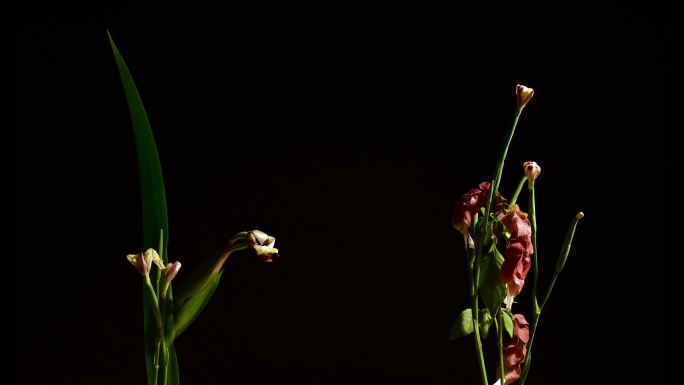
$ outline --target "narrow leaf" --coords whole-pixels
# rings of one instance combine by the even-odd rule
[[[472,309],[466,309],[460,313],[456,320],[453,324],[451,328],[449,338],[453,340],[473,333]]]
[[[174,333],[176,338],[191,325],[205,307],[212,296],[218,285],[223,272],[222,270],[205,289],[184,301],[176,310],[174,315],[175,323]]]
[[[108,31],[107,32],[126,97],[129,109],[137,151],[141,188],[143,219],[143,249],[158,247],[157,243],[160,238],[160,228],[163,232],[163,247],[159,247],[162,259],[167,262],[168,226],[168,220],[165,193],[160,161],[150,124],[135,83],[123,58]],[[152,385],[154,368],[152,359],[155,349],[154,345],[156,329],[153,324],[152,303],[147,290],[143,290],[143,305],[146,363],[148,378],[148,384]]]
[[[167,248],[169,236],[168,221],[165,192],[161,166],[155,141],[147,115],[135,83],[123,58],[108,31],[109,39],[123,86],[129,109],[137,151],[142,197],[144,249],[157,247],[161,228],[164,234],[164,248],[162,258],[167,262]]]

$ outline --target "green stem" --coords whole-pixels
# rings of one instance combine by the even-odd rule
[[[509,204],[511,206],[515,205],[517,201],[517,199],[524,185],[527,180],[527,176],[523,176],[518,185],[511,200]]]
[[[498,321],[497,325],[498,339],[499,361],[501,381],[500,384],[504,385],[506,376],[505,373],[504,357],[503,342],[503,331],[504,327],[503,318],[503,310],[499,309],[498,314]]]
[[[160,350],[163,349],[164,341],[164,331],[163,320],[161,312],[159,306],[159,302],[157,298],[156,291],[152,285],[151,281],[148,273],[144,278],[146,286],[149,290],[152,301],[152,309],[154,318],[158,333],[157,341],[156,345],[157,349],[156,353],[154,357],[154,364],[155,368],[153,384],[157,384],[158,379],[158,375],[160,360]]]
[[[531,236],[533,247],[533,255],[532,253],[533,261],[533,291],[532,295],[533,299],[533,305],[534,315],[536,316],[539,311],[539,307],[537,299],[538,275],[538,256],[537,233],[536,211],[534,183],[528,182],[529,196],[529,216],[531,224]]]
[[[531,351],[535,337],[541,312],[545,306],[550,296],[556,281],[566,262],[569,254],[576,229],[579,220],[585,216],[580,211],[573,219],[568,229],[557,263],[555,271],[549,286],[539,308],[538,313],[534,319],[531,328],[531,333],[525,362],[521,377],[520,384],[524,385],[530,368],[531,360]]]
[[[473,265],[474,259],[469,255],[469,263],[468,261],[471,304],[471,308],[475,340],[476,352],[478,356],[481,377],[483,385],[488,385],[486,368],[480,336],[479,329],[479,320],[477,282],[478,268],[474,272]],[[472,249],[468,249],[468,255],[473,253]]]
[[[498,190],[502,176],[504,165],[508,150],[514,134],[522,109],[516,108],[512,125],[501,147],[499,159],[495,173],[495,177],[490,187],[485,214],[485,218],[489,219],[489,215],[491,211],[491,206],[495,196],[495,194]]]
[[[533,293],[532,291],[533,318],[530,331],[531,336],[527,347],[526,362],[524,370],[526,378],[528,372],[529,372],[531,360],[531,350],[534,340],[541,312],[537,298],[538,276],[538,257],[537,234],[536,211],[534,182],[528,182],[529,198],[529,216],[531,224],[531,235],[533,247],[532,262],[533,266]],[[524,383],[521,380],[521,385]]]
[[[152,308],[155,321],[158,330],[163,330],[163,322],[156,293],[156,291],[152,285],[150,280],[149,275],[145,275],[144,280],[145,278],[145,283],[150,292],[152,299]]]
[[[156,347],[156,351],[153,364],[154,366],[153,385],[157,385],[158,383],[159,371],[159,363],[160,345],[161,341],[157,339]]]
[[[172,336],[166,336],[166,330],[173,330],[172,326],[167,325],[170,319],[170,315],[168,314],[172,308],[171,304],[172,298],[170,288],[170,283],[164,279],[163,280],[161,291],[162,292],[161,301],[161,312],[165,326],[160,333],[162,344],[162,365],[163,371],[162,384],[165,385],[168,381],[168,365],[169,357],[167,341],[172,341]]]
[[[486,369],[485,367],[478,327],[479,323],[477,289],[479,282],[479,275],[480,263],[483,253],[484,245],[484,241],[487,237],[487,232],[489,228],[490,215],[493,201],[499,186],[507,153],[519,119],[522,109],[516,108],[513,122],[505,140],[503,141],[497,166],[494,178],[490,187],[484,216],[481,220],[485,220],[481,233],[477,240],[477,251],[475,259],[475,265],[473,273],[473,266],[468,265],[470,269],[471,291],[471,297],[474,327],[476,339],[476,345],[480,360],[480,368],[482,376],[483,384],[487,385]]]

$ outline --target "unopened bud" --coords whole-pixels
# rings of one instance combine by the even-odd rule
[[[529,183],[534,184],[534,183],[541,172],[541,168],[536,162],[532,161],[528,161],[523,164],[524,171]]]
[[[164,279],[167,283],[172,281],[174,279],[181,267],[181,263],[177,261],[169,263],[168,263],[165,269],[164,270]]]
[[[516,87],[517,103],[517,107],[518,111],[522,110],[532,98],[534,94],[534,90],[523,85],[518,84]]]

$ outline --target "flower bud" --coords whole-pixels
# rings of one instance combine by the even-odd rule
[[[517,103],[517,107],[518,111],[522,110],[532,98],[534,94],[534,90],[523,85],[518,84],[516,87]]]
[[[523,164],[524,171],[529,183],[534,185],[534,183],[541,172],[541,168],[536,162],[532,161],[528,161]]]
[[[168,263],[165,269],[164,270],[164,279],[166,283],[170,282],[174,279],[181,267],[181,263],[177,261],[169,263]]]

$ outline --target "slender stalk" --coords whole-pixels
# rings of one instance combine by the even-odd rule
[[[520,108],[516,108],[512,125],[505,139],[502,143],[499,159],[495,173],[495,176],[490,187],[486,206],[485,207],[485,214],[483,219],[487,221],[485,226],[482,226],[482,232],[478,244],[478,261],[482,254],[484,239],[486,239],[492,204],[495,198],[500,182],[502,176],[503,168],[509,147],[517,125],[522,109]]]
[[[515,205],[517,201],[517,199],[524,185],[527,180],[527,176],[523,176],[518,185],[511,200],[509,204],[511,206]]]
[[[473,266],[473,258],[470,257],[474,250],[468,248],[469,260],[468,266],[469,270],[470,295],[471,297],[471,308],[475,340],[476,353],[478,357],[481,377],[483,385],[488,385],[487,374],[479,328],[478,294],[477,287],[477,275],[480,271],[474,271]]]
[[[489,215],[491,211],[491,206],[494,199],[495,195],[498,190],[502,176],[504,165],[508,150],[514,134],[522,109],[516,108],[512,125],[502,145],[500,152],[500,156],[495,173],[495,177],[490,188],[485,214],[485,218],[489,219]]]
[[[499,308],[498,315],[497,329],[498,335],[498,339],[499,361],[500,371],[501,385],[504,385],[506,377],[505,372],[504,358],[503,341],[503,331],[504,327],[503,318],[503,311]]]
[[[528,182],[529,198],[529,216],[531,224],[531,236],[534,250],[532,255],[533,259],[533,290],[532,294],[533,308],[533,318],[530,331],[531,336],[527,347],[526,362],[524,369],[525,377],[529,371],[529,365],[531,362],[531,350],[539,321],[541,310],[539,306],[537,298],[538,276],[538,257],[537,234],[536,211],[534,182]],[[525,382],[521,381],[521,385]]]
[[[161,349],[162,355],[162,367],[163,371],[162,384],[166,384],[167,380],[167,374],[168,358],[164,329],[160,330]],[[166,321],[166,304],[167,300],[166,295],[166,291],[168,288],[168,282],[161,283],[163,287],[160,308],[161,306],[161,313]]]
[[[158,377],[160,358],[160,350],[163,350],[164,343],[163,320],[159,306],[159,302],[157,298],[156,291],[152,284],[148,274],[144,278],[145,284],[149,291],[152,299],[152,309],[158,333],[156,344],[156,352],[154,358],[154,365],[155,369],[153,379],[153,384],[158,384]]]
[[[470,270],[471,290],[472,314],[476,339],[476,345],[480,360],[480,368],[482,376],[483,384],[487,385],[486,369],[482,353],[482,345],[480,340],[478,327],[479,323],[478,306],[478,295],[477,288],[479,284],[479,276],[480,264],[483,253],[484,245],[484,241],[487,237],[487,232],[489,228],[490,215],[493,201],[494,201],[501,179],[506,156],[522,110],[521,108],[516,108],[512,125],[501,147],[499,159],[495,173],[495,176],[490,187],[484,217],[480,220],[485,220],[480,236],[477,239],[477,246],[474,267],[469,265]]]
[[[540,311],[544,308],[550,296],[556,281],[562,270],[563,269],[571,248],[572,242],[577,225],[580,219],[584,218],[584,214],[580,211],[573,219],[567,233],[559,256],[557,262],[557,266],[549,286],[543,299],[540,306]]]
[[[152,285],[150,280],[149,275],[145,275],[144,279],[146,285],[150,292],[152,299],[152,307],[153,313],[155,320],[156,325],[159,331],[163,330],[163,322],[155,289]]]
[[[538,264],[539,256],[539,250],[537,242],[536,202],[534,184],[533,182],[528,182],[529,198],[529,207],[528,207],[531,226],[531,238],[533,246],[532,262],[533,272],[533,289],[532,293],[533,309],[533,320],[531,333],[534,333],[535,328],[540,312],[537,296],[539,268]]]
[[[542,301],[537,314],[532,323],[530,332],[531,332],[526,358],[520,381],[520,385],[524,385],[530,368],[532,353],[531,351],[535,337],[541,312],[545,306],[550,296],[556,281],[566,262],[571,248],[572,242],[578,221],[584,217],[583,213],[579,212],[573,219],[568,229],[557,263],[551,282]]]
[[[539,311],[539,307],[537,299],[538,275],[538,257],[537,232],[536,214],[535,195],[534,183],[528,181],[529,197],[529,216],[531,224],[531,237],[534,251],[532,255],[533,259],[533,293],[532,292],[533,301],[534,317],[538,316]]]
[[[159,362],[160,344],[161,340],[157,340],[155,357],[154,358],[154,370],[153,381],[153,385],[157,385],[158,384],[159,370]]]

